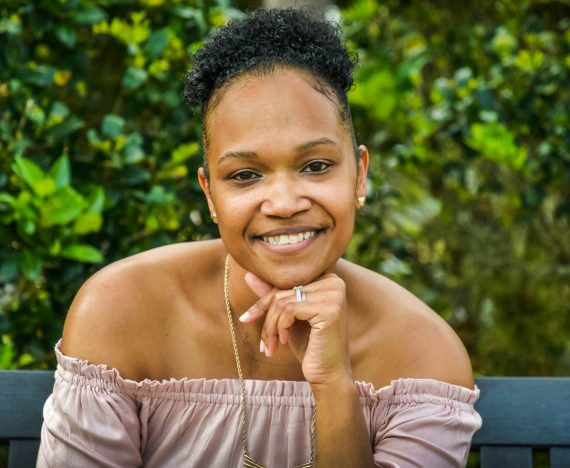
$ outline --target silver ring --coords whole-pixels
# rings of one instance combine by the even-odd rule
[[[292,288],[295,293],[296,302],[302,302],[306,301],[306,295],[302,290],[302,286],[296,286]]]

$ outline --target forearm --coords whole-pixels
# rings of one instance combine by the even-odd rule
[[[351,380],[341,384],[325,386],[313,386],[313,393],[316,404],[316,467],[374,467],[372,448],[370,442],[370,437],[366,426],[362,409],[360,404],[356,386]]]

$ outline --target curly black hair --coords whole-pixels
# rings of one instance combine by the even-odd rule
[[[352,131],[352,124],[346,94],[353,84],[352,74],[357,62],[357,55],[349,53],[342,43],[338,28],[329,22],[317,19],[306,9],[265,9],[253,11],[240,19],[232,21],[215,31],[193,57],[193,65],[187,75],[184,93],[186,103],[200,107],[204,121],[224,93],[218,92],[244,74],[261,75],[269,73],[280,67],[306,72],[313,78],[315,88],[336,102],[342,122],[347,123]]]

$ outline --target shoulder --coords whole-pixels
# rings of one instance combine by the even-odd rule
[[[360,353],[359,369],[367,381],[371,381],[377,386],[389,385],[391,381],[401,378],[433,379],[469,388],[474,386],[472,369],[468,354],[461,340],[447,322],[428,306],[406,289],[386,277],[348,262],[344,262],[340,269],[346,276],[348,302],[352,304],[355,312],[355,318],[361,329],[360,335],[367,338],[354,338]]]
[[[63,330],[62,353],[97,364],[102,364],[119,369],[123,377],[135,379],[147,373],[144,363],[156,358],[156,349],[161,333],[168,333],[167,327],[169,315],[176,305],[186,300],[185,293],[191,294],[190,285],[194,285],[192,270],[206,269],[204,260],[215,247],[211,241],[168,245],[143,252],[113,263],[100,270],[84,283],[75,297],[68,312]]]

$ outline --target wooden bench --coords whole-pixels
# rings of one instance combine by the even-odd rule
[[[551,468],[570,468],[570,378],[517,378],[485,377],[477,379],[477,384],[481,390],[481,396],[476,406],[484,421],[483,428],[474,435],[472,450],[480,452],[480,463],[482,468],[529,468],[533,466],[533,449],[548,450]],[[9,442],[8,459],[8,468],[25,468],[34,467],[38,449],[42,416],[42,407],[53,386],[53,371],[0,371],[0,442]]]

